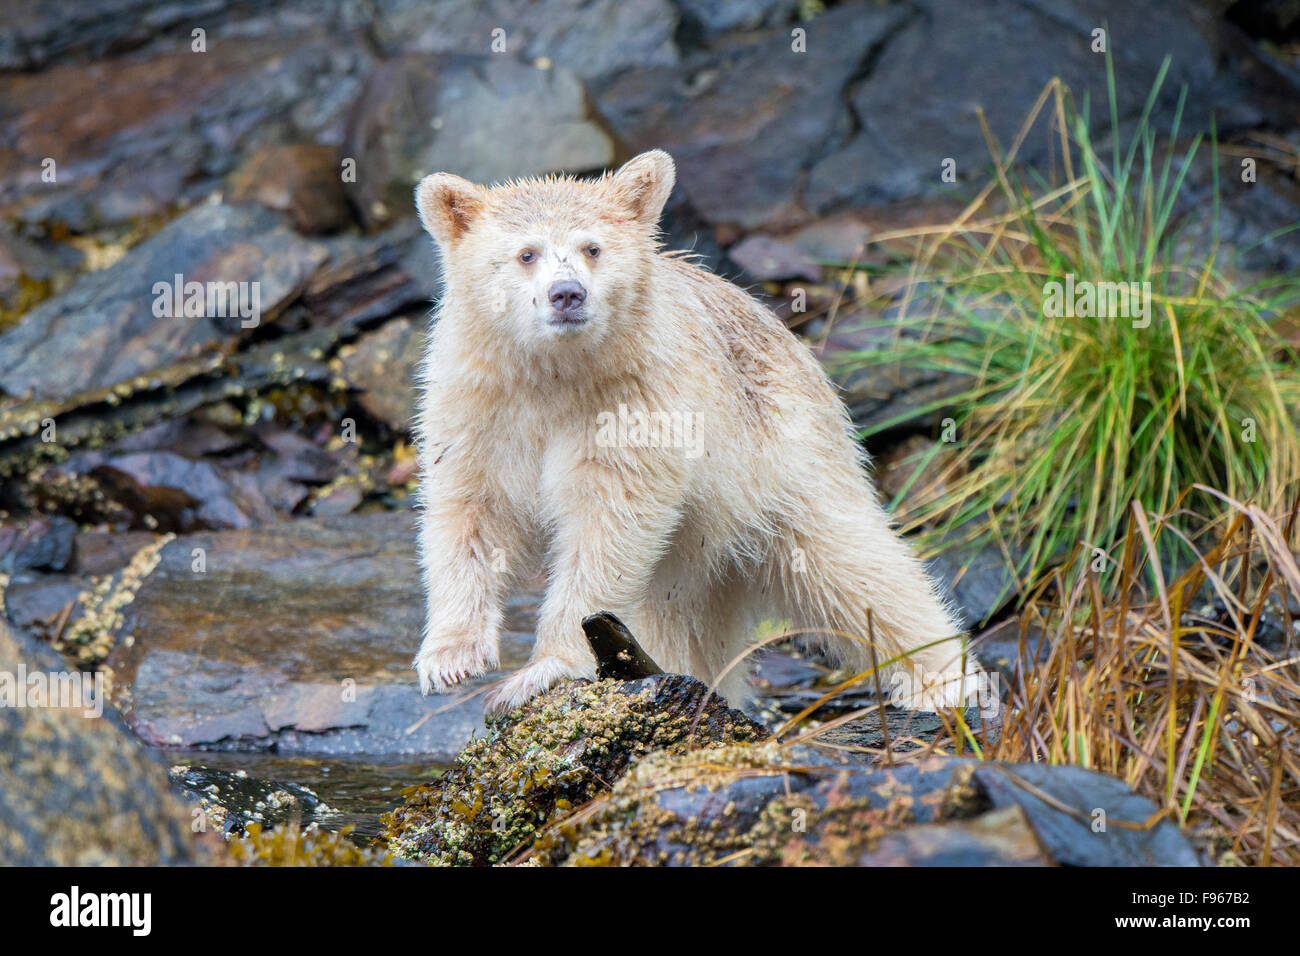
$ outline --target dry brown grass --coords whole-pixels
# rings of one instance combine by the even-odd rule
[[[1223,503],[1223,515],[1186,534],[1189,515],[1175,512],[1179,523],[1132,508],[1121,556],[1102,571],[1098,561],[1069,581],[1058,571],[1030,597],[1019,618],[1020,644],[998,735],[983,727],[968,727],[956,711],[945,717],[947,731],[924,752],[977,754],[991,760],[1078,765],[1120,778],[1209,845],[1221,863],[1300,865],[1300,643],[1297,505],[1280,517],[1201,486],[1196,488]],[[1171,581],[1154,556],[1164,552],[1161,536],[1176,536],[1199,557]]]

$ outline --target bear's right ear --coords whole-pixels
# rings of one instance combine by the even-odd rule
[[[439,244],[449,246],[455,243],[469,228],[473,221],[482,211],[485,201],[482,188],[454,174],[440,172],[425,177],[416,187],[416,206],[424,227]]]

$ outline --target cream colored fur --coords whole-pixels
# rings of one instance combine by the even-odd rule
[[[419,544],[428,614],[415,665],[423,692],[440,691],[497,666],[503,593],[522,577],[544,567],[548,581],[531,662],[491,691],[492,709],[516,706],[564,677],[594,676],[594,663],[579,625],[584,616],[602,609],[619,615],[662,668],[712,681],[754,642],[760,622],[790,622],[844,667],[866,670],[873,659],[866,643],[868,610],[872,613],[880,660],[915,651],[884,678],[902,704],[919,708],[933,702],[922,690],[937,679],[945,704],[970,691],[959,627],[876,498],[844,408],[815,358],[775,316],[746,293],[683,257],[658,251],[657,220],[675,179],[668,154],[653,150],[595,183],[554,177],[484,188],[447,174],[430,175],[417,188],[417,207],[442,256],[446,285],[424,360],[418,430],[421,502]],[[599,415],[620,409],[693,417],[692,442],[610,442],[599,435]],[[580,281],[587,291],[583,326],[554,328],[545,290],[561,279]],[[722,695],[743,703],[746,668],[740,665],[720,681]]]

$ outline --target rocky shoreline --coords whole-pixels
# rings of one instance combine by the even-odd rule
[[[503,721],[485,723],[481,690],[527,659],[541,581],[509,599],[500,668],[446,699],[420,698],[410,668],[422,617],[413,528],[413,378],[441,278],[432,246],[415,221],[410,189],[421,174],[447,168],[478,182],[559,171],[594,175],[644,148],[666,148],[677,160],[679,186],[666,209],[665,241],[762,296],[834,371],[856,425],[867,429],[939,403],[963,384],[940,370],[854,371],[836,358],[889,345],[858,322],[886,296],[889,310],[918,291],[884,274],[900,255],[878,237],[956,215],[990,170],[981,118],[1004,147],[1052,77],[1103,103],[1106,69],[1088,39],[1104,12],[1122,82],[1116,117],[1132,123],[1167,53],[1172,66],[1153,118],[1167,126],[1185,87],[1184,134],[1215,130],[1231,163],[1257,158],[1257,180],[1221,179],[1221,240],[1237,276],[1300,270],[1300,180],[1299,59],[1208,2],[1022,2],[1000,20],[955,0],[819,3],[790,0],[549,0],[512,6],[506,27],[473,0],[290,3],[98,1],[14,7],[0,26],[0,673],[99,675],[105,718],[85,719],[72,708],[0,707],[0,863],[194,864],[243,863],[1193,865],[1211,858],[1170,823],[1094,830],[1097,807],[1126,824],[1149,821],[1157,808],[1107,777],[1067,768],[920,757],[946,727],[943,717],[873,709],[875,692],[857,686],[814,712],[814,721],[848,720],[800,744],[769,736],[844,677],[782,645],[760,661],[754,713],[739,714],[687,677],[613,668],[600,683],[564,684]],[[998,553],[952,545],[931,564],[979,635],[991,671],[1020,652],[1006,631],[1013,584]],[[905,493],[908,460],[941,415],[885,430],[870,447],[886,496]],[[1222,173],[1199,162],[1175,212],[1190,248],[1212,243],[1203,211]],[[1056,171],[1050,136],[1026,138],[1019,160],[1044,177]]]

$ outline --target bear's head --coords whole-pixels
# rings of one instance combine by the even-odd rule
[[[416,204],[423,224],[439,246],[449,307],[471,312],[480,333],[510,336],[523,349],[550,352],[576,346],[593,347],[617,330],[622,317],[634,314],[645,294],[652,261],[658,250],[658,219],[675,181],[674,163],[668,154],[657,149],[636,156],[613,174],[591,182],[561,176],[521,180],[487,188],[445,172],[425,177],[416,188]]]

